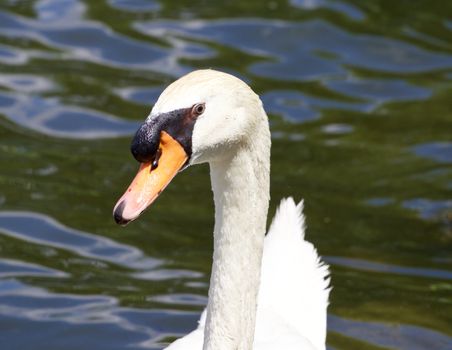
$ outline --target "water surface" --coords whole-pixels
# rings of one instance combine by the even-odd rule
[[[138,167],[128,152],[131,135],[150,110],[161,90],[171,81],[193,69],[210,67],[233,73],[246,81],[259,93],[270,116],[273,142],[271,214],[282,197],[290,195],[305,201],[309,238],[331,266],[333,288],[329,313],[328,349],[452,349],[452,3],[436,1],[399,2],[380,0],[366,2],[351,0],[234,1],[215,5],[194,1],[103,0],[99,1],[66,0],[6,1],[0,3],[0,349],[159,349],[196,326],[199,315],[206,303],[212,251],[213,210],[207,166],[191,168],[178,176],[148,213],[125,229],[114,225],[110,211]]]

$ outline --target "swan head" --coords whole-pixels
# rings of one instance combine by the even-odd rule
[[[239,145],[252,139],[256,124],[267,118],[259,98],[246,83],[231,75],[213,70],[199,70],[185,75],[168,86],[161,94],[148,117],[135,134],[131,146],[131,152],[140,165],[139,171],[124,195],[120,198],[113,211],[115,222],[124,225],[138,217],[158,196],[177,173],[188,166],[194,164],[219,161],[231,155]]]

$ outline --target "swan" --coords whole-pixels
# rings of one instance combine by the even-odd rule
[[[326,312],[330,290],[328,266],[321,261],[314,246],[304,239],[303,202],[296,204],[292,198],[283,199],[266,235],[266,223],[269,201],[270,151],[271,142],[268,119],[260,99],[247,84],[232,75],[214,70],[197,70],[180,78],[168,86],[159,97],[150,114],[137,131],[132,141],[131,152],[140,165],[136,176],[114,208],[113,217],[118,224],[125,225],[139,216],[158,196],[178,172],[191,165],[208,162],[215,208],[213,264],[210,281],[208,304],[201,316],[197,329],[169,345],[168,350],[267,350],[271,349],[324,350],[326,335]]]

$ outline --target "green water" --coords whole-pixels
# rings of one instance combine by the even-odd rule
[[[88,349],[161,348],[170,340],[193,329],[206,302],[212,250],[213,207],[207,166],[192,167],[178,176],[149,211],[126,229],[116,226],[110,211],[138,168],[129,151],[130,137],[147,115],[160,92],[170,81],[193,69],[211,67],[239,75],[261,95],[271,120],[272,140],[271,216],[282,197],[305,198],[308,236],[331,267],[333,288],[329,310],[329,349],[452,349],[452,2],[442,1],[233,1],[215,5],[202,2],[126,0],[96,1],[54,0],[43,1],[0,1],[0,349]]]

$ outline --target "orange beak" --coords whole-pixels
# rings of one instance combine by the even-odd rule
[[[159,147],[160,153],[160,158],[151,162],[141,163],[140,167],[136,176],[124,194],[118,201],[114,208],[113,213],[115,221],[119,224],[124,225],[135,219],[156,199],[187,161],[188,155],[178,141],[177,141],[166,132],[162,131],[160,137],[160,143]]]

